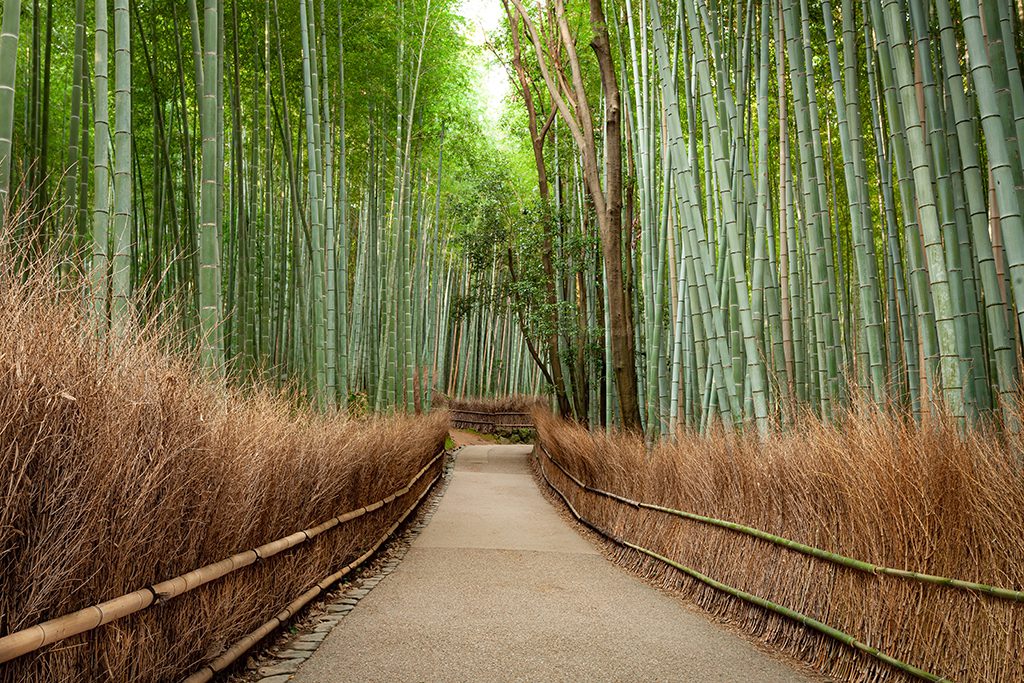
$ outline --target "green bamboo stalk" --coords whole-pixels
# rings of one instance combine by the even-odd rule
[[[106,0],[95,0],[95,57],[94,138],[94,194],[91,278],[94,323],[101,332],[107,328],[109,292],[109,238],[108,234],[109,214],[109,151],[110,141],[108,109],[108,17]]]
[[[17,61],[21,6],[20,0],[4,0],[2,23],[0,23],[0,211],[4,212],[5,222],[7,213],[12,160],[12,141],[15,107],[15,91],[17,71]]]
[[[65,228],[75,227],[74,233],[80,232],[80,227],[76,225],[78,216],[78,187],[80,174],[82,101],[83,81],[83,68],[85,53],[85,0],[75,0],[75,31],[68,133],[68,159],[63,184],[63,199],[64,205],[61,220]],[[2,43],[0,43],[0,63],[4,60]],[[4,106],[0,95],[0,112]],[[0,157],[5,156],[0,146]],[[0,73],[0,83],[5,77]],[[0,196],[0,208],[4,201]],[[2,40],[2,29],[0,29],[0,40]],[[0,186],[7,185],[0,180]],[[0,121],[0,131],[4,129]],[[4,174],[0,169],[0,178]],[[0,139],[4,135],[0,132]]]
[[[201,90],[202,180],[200,198],[201,218],[199,226],[199,268],[196,286],[200,307],[201,363],[208,374],[219,378],[224,376],[224,351],[222,322],[223,316],[221,300],[222,294],[220,255],[220,234],[221,214],[219,209],[223,168],[220,155],[219,121],[222,117],[222,111],[218,105],[217,90],[217,72],[219,60],[220,12],[220,0],[205,0],[204,9],[202,79],[197,85]],[[193,34],[197,42],[199,34],[197,21],[193,21]]]
[[[349,353],[349,310],[348,306],[349,260],[347,170],[345,80],[343,27],[341,9],[339,3],[338,20],[338,56],[339,72],[338,76],[339,92],[338,156],[339,196],[337,204],[338,208],[338,263],[337,288],[338,334],[337,346],[339,353],[337,371],[337,380],[344,409],[350,388],[349,373],[350,358]]]
[[[714,171],[723,200],[724,229],[728,239],[728,254],[738,311],[739,325],[742,334],[743,348],[746,355],[747,374],[752,394],[755,421],[761,437],[766,437],[768,430],[766,390],[766,378],[762,351],[757,347],[750,310],[750,298],[743,256],[740,247],[740,237],[732,191],[729,187],[730,174],[725,152],[720,143],[721,135],[718,124],[713,117],[714,106],[708,65],[700,37],[696,32],[697,19],[694,0],[689,0],[685,6],[691,29],[691,42],[694,52],[704,114],[709,123],[712,152],[714,159]],[[713,53],[718,51],[713,41],[709,47]],[[730,97],[726,84],[724,97]],[[657,1],[652,0],[652,13]]]
[[[873,398],[878,403],[883,403],[886,384],[883,324],[881,314],[881,296],[877,280],[878,267],[873,253],[874,231],[866,201],[867,191],[860,134],[862,123],[860,119],[857,82],[856,39],[853,12],[853,0],[842,0],[844,58],[842,79],[833,23],[831,1],[824,0],[822,5],[839,131],[844,160],[844,171],[847,189],[851,199],[849,206],[859,287],[859,300],[866,333],[870,371],[870,386]]]
[[[896,0],[884,0],[879,10],[885,14],[885,29],[889,36],[899,93],[913,173],[913,180],[927,261],[927,271],[934,307],[939,346],[939,363],[941,374],[941,386],[947,407],[958,419],[965,416],[963,385],[961,381],[952,295],[940,231],[940,219],[934,191],[934,173],[926,147],[924,126],[917,103],[911,59],[902,13]]]
[[[132,220],[131,137],[131,79],[130,26],[128,0],[114,0],[114,24],[115,46],[114,55],[115,87],[114,94],[115,116],[113,192],[114,205],[113,236],[114,249],[112,263],[111,319],[115,328],[123,329],[131,317],[130,246],[130,224]]]
[[[1019,162],[1015,168],[1009,148],[1003,142],[1006,136],[1001,121],[995,84],[994,70],[989,58],[982,29],[977,0],[962,0],[961,7],[963,29],[968,51],[971,73],[976,91],[976,100],[989,159],[989,167],[994,183],[994,190],[1000,223],[1005,241],[1006,253],[1010,266],[1012,287],[1019,324],[1024,321],[1024,221],[1016,188],[1014,168],[1019,172]]]
[[[1004,418],[1009,424],[1013,424],[1014,416],[1011,408],[1015,400],[1014,395],[1018,385],[1016,354],[1004,315],[1005,305],[988,228],[988,211],[978,146],[978,136],[972,107],[964,90],[959,57],[949,0],[938,0],[936,6],[943,66],[948,83],[946,91],[951,101],[959,149],[973,245],[976,251],[985,304],[986,320],[996,368],[996,383]]]

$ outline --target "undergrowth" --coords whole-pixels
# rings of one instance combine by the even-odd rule
[[[547,406],[547,400],[540,396],[516,394],[500,397],[474,397],[452,398],[440,395],[434,398],[434,405],[446,407],[454,411],[472,411],[484,413],[502,413],[507,412],[528,414],[535,408],[543,408]]]
[[[938,420],[920,427],[879,411],[860,410],[830,425],[810,419],[763,442],[753,435],[680,436],[675,443],[666,442],[648,449],[640,438],[591,432],[539,410],[533,413],[541,441],[554,457],[585,484],[637,500],[731,521],[868,562],[1019,590],[1024,589],[1024,482],[1017,457],[1024,447],[1021,438],[974,433],[962,439],[954,423]],[[541,456],[545,472],[583,516],[622,538],[651,549],[722,582],[799,611],[867,642],[885,653],[953,681],[1020,682],[1024,668],[1024,604],[945,587],[858,572],[728,530],[626,505],[582,491]],[[810,664],[833,679],[847,681],[905,680],[891,667],[787,619],[718,592],[643,554],[615,547],[616,560]]]
[[[72,287],[62,292],[46,270],[18,276],[10,257],[0,259],[0,636],[133,591],[319,523],[382,498],[400,488],[444,446],[448,420],[444,412],[425,417],[348,420],[338,414],[321,415],[295,407],[295,401],[257,389],[241,394],[204,380],[192,361],[162,353],[154,333],[125,329],[100,339],[81,307],[82,292]],[[272,558],[257,563],[168,602],[0,665],[0,681],[166,681],[179,679],[265,621],[323,577],[339,569],[374,542],[434,478],[431,471],[407,497]]]

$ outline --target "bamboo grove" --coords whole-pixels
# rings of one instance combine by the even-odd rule
[[[527,115],[515,124],[528,135],[541,179],[557,164],[554,194],[541,181],[548,239],[529,252],[550,260],[551,336],[536,323],[534,336],[558,371],[562,412],[593,423],[642,423],[648,434],[749,424],[763,433],[807,410],[827,419],[855,403],[868,402],[918,418],[944,411],[966,425],[993,420],[1017,429],[1010,416],[1018,398],[1024,294],[1024,174],[1023,5],[1015,0],[763,0],[591,0],[585,3],[505,1],[506,31],[497,44]],[[565,259],[561,253],[578,234],[601,240],[591,259]],[[608,314],[617,293],[626,298],[618,323]],[[622,214],[620,232],[603,215],[609,205]],[[617,333],[635,341],[635,354],[614,339]],[[635,359],[633,379],[618,365]]]
[[[294,386],[320,407],[415,411],[429,406],[432,392],[493,393],[538,391],[539,371],[529,360],[520,330],[508,324],[508,305],[455,310],[472,283],[463,276],[466,256],[457,249],[451,199],[491,152],[474,101],[467,98],[472,57],[451,0],[406,0],[395,3],[325,0],[93,0],[5,0],[0,35],[0,182],[7,239],[16,239],[30,257],[59,252],[62,273],[90,280],[88,302],[100,334],[116,336],[137,324],[158,322],[199,353],[205,372],[239,384],[255,381]],[[491,364],[477,370],[478,356]]]
[[[1024,91],[1020,0],[803,0],[496,0],[491,8],[505,20],[487,46],[505,68],[514,92],[497,131],[482,122],[480,95],[473,95],[475,61],[456,0],[73,0],[5,0],[0,31],[0,189],[7,236],[17,238],[28,256],[57,253],[64,276],[87,278],[97,333],[115,337],[136,324],[159,322],[199,352],[206,372],[237,384],[256,381],[295,386],[320,408],[419,411],[433,396],[548,392],[563,416],[657,434],[746,425],[765,433],[807,411],[826,419],[864,401],[917,418],[948,412],[964,426],[995,421],[1015,430],[1024,316]]]

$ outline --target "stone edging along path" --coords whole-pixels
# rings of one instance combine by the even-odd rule
[[[413,541],[430,522],[450,482],[456,456],[465,446],[460,446],[449,453],[445,460],[443,473],[438,485],[418,511],[414,519],[400,534],[396,534],[359,574],[357,578],[344,582],[328,594],[328,598],[310,606],[301,620],[286,627],[285,632],[271,646],[249,658],[246,670],[231,676],[229,680],[241,683],[285,683],[316,650],[335,626],[377,585],[397,568]]]

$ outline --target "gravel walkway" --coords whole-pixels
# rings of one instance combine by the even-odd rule
[[[359,681],[743,681],[771,682],[816,680],[758,650],[755,646],[609,563],[590,543],[573,530],[541,495],[529,471],[530,446],[468,446],[460,450],[453,478],[434,516],[387,578],[359,599],[358,605],[332,628],[310,657],[283,679],[304,683]]]

